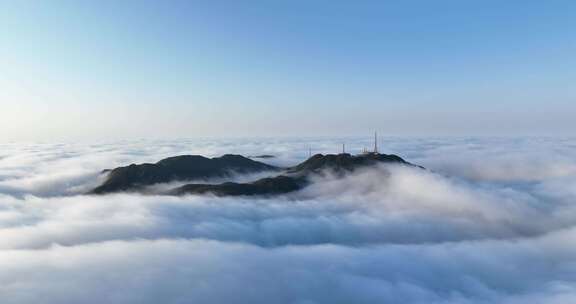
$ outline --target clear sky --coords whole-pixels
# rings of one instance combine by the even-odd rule
[[[40,140],[163,137],[308,135],[343,135],[368,134],[376,128],[384,135],[572,135],[576,127],[576,0],[499,0],[465,1],[459,0],[335,1],[294,0],[288,1],[229,1],[61,0],[0,0],[0,140]]]

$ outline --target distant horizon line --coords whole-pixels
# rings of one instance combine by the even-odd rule
[[[366,140],[373,141],[374,134],[360,135],[267,135],[234,135],[220,136],[216,135],[196,136],[156,137],[135,137],[103,138],[90,137],[80,138],[29,139],[6,139],[0,138],[0,144],[21,143],[63,143],[76,142],[80,143],[85,142],[121,142],[144,141],[165,141],[188,140],[232,140],[251,139],[255,140],[292,139],[312,140],[319,139],[342,139],[349,138],[353,139],[366,138]],[[410,139],[443,138],[465,139],[466,138],[492,138],[496,139],[519,138],[552,138],[556,139],[565,138],[567,139],[576,138],[576,135],[572,135],[544,134],[540,135],[532,134],[526,134],[512,135],[508,134],[492,135],[482,134],[474,135],[397,135],[381,134],[378,132],[377,138],[403,138]]]

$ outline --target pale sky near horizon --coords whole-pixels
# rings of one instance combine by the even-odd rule
[[[0,141],[164,137],[309,135],[346,135],[369,134],[376,129],[383,135],[571,135],[576,123],[576,1],[559,0],[415,1],[146,1],[0,0]]]

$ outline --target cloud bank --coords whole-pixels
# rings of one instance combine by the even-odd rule
[[[310,145],[318,152],[337,152],[340,141],[346,141],[349,147],[361,149],[370,141],[356,138],[323,138],[303,140],[182,140],[155,142],[145,141],[90,144],[1,144],[0,161],[0,298],[3,303],[427,303],[573,303],[576,299],[576,205],[576,141],[565,139],[424,138],[420,139],[387,138],[384,142],[385,149],[431,170],[396,167],[364,170],[343,178],[324,176],[302,191],[270,199],[199,196],[174,197],[127,194],[88,196],[81,194],[98,182],[100,170],[134,162],[154,162],[162,158],[180,154],[200,154],[215,156],[225,153],[278,155],[273,164],[289,165],[305,158]]]

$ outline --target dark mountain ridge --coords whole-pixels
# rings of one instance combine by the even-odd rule
[[[203,184],[197,183],[189,184],[172,189],[163,194],[170,195],[199,194],[209,193],[220,196],[256,195],[274,195],[297,191],[307,186],[310,182],[310,177],[327,173],[343,175],[365,167],[374,166],[381,164],[390,164],[410,166],[422,168],[407,162],[398,156],[376,153],[366,153],[359,155],[343,154],[317,154],[296,166],[284,169],[283,173],[274,177],[263,178],[249,183],[240,183],[228,182],[217,184]],[[227,176],[230,172],[251,173],[274,170],[280,170],[280,168],[255,161],[239,155],[225,155],[221,157],[209,159],[201,156],[181,156],[164,159],[155,164],[132,165],[115,169],[110,171],[106,181],[100,186],[94,189],[91,193],[99,194],[122,191],[134,191],[143,186],[180,180],[198,179]]]
[[[195,194],[204,194],[208,193],[219,196],[259,195],[272,195],[286,193],[296,191],[301,189],[307,185],[307,180],[303,178],[281,175],[274,177],[264,178],[248,183],[237,183],[229,182],[218,184],[188,184],[174,189],[166,193],[172,195]]]
[[[219,177],[227,177],[234,173],[238,173],[242,174],[266,171],[279,170],[280,168],[252,160],[239,155],[228,154],[217,158],[208,158],[197,155],[186,155],[167,158],[156,163],[132,164],[128,166],[117,168],[106,172],[107,176],[105,182],[91,191],[94,194],[100,194],[123,191],[137,190],[143,186],[147,186],[155,184],[198,179],[203,179]]]
[[[324,171],[328,170],[332,173],[344,174],[363,167],[372,166],[380,163],[393,163],[414,166],[396,155],[391,155],[376,153],[366,153],[358,155],[353,155],[346,153],[339,154],[329,154],[325,155],[321,154],[317,154],[311,157],[302,163],[287,170],[288,173],[300,175],[314,173],[318,174]]]
[[[308,185],[312,176],[328,173],[341,176],[359,169],[382,164],[390,164],[411,166],[418,167],[405,161],[400,156],[375,153],[366,153],[359,155],[343,154],[317,154],[311,157],[299,165],[289,168],[281,175],[274,177],[261,179],[250,183],[234,183],[210,184],[191,184],[176,188],[168,193],[173,195],[192,194],[201,194],[210,193],[219,196],[256,195],[276,195],[296,191],[302,189]]]

